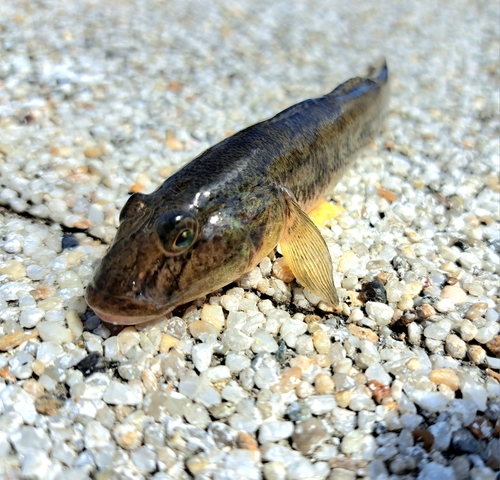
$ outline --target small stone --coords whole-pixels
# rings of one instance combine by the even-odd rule
[[[217,336],[219,334],[219,330],[216,326],[206,321],[198,320],[189,324],[189,331],[195,339],[199,339],[202,335],[206,334],[207,335],[212,334]]]
[[[360,327],[354,324],[349,324],[347,328],[355,337],[361,340],[365,340],[369,341],[373,343],[378,343],[379,339],[378,335],[374,332],[370,328]]]
[[[445,347],[448,354],[455,358],[461,359],[464,358],[467,352],[467,346],[465,342],[455,334],[449,334],[445,340]]]
[[[293,422],[289,421],[269,421],[262,424],[259,430],[259,442],[262,444],[272,442],[276,442],[283,439],[289,438],[292,434],[294,430],[294,426]]]
[[[222,335],[222,342],[226,344],[231,351],[238,352],[250,349],[253,342],[253,339],[247,335],[235,328],[228,328]]]
[[[111,435],[109,430],[107,429],[97,421],[91,420],[86,426],[84,436],[85,446],[87,449],[102,448],[108,448],[110,444],[111,440]]]
[[[458,390],[460,385],[460,381],[458,376],[452,369],[448,368],[441,368],[432,370],[429,377],[432,382],[438,385],[446,385],[454,391]]]
[[[45,395],[38,397],[35,401],[35,407],[37,412],[43,415],[53,415],[58,414],[61,408],[64,404],[64,401],[54,396],[50,395]]]
[[[387,295],[386,290],[384,284],[379,277],[375,277],[373,280],[363,285],[363,294],[365,301],[371,301],[385,304],[387,301]],[[357,284],[357,277],[356,282]]]
[[[220,305],[216,305],[204,304],[201,315],[201,321],[203,321],[213,325],[217,330],[217,334],[221,331],[225,324],[225,319],[223,310]]]
[[[302,422],[301,422],[296,425],[292,438],[296,448],[304,454],[310,454],[322,443],[328,440],[330,437],[321,420],[315,418],[311,418]]]
[[[203,372],[207,370],[210,366],[212,358],[212,346],[207,344],[202,343],[202,344],[195,345],[192,349],[192,359],[194,364],[196,368],[199,372]]]
[[[240,431],[237,435],[237,443],[238,447],[243,449],[248,450],[254,455],[254,458],[256,458],[259,452],[259,447],[257,442],[253,436],[246,432]],[[230,427],[225,426],[228,428]]]
[[[143,395],[139,384],[126,384],[113,380],[112,380],[107,387],[103,395],[103,401],[111,405],[137,405],[142,401]]]
[[[425,328],[423,333],[425,337],[435,340],[444,340],[450,332],[452,326],[451,321],[445,318],[438,322],[432,323]]]
[[[334,383],[331,377],[327,375],[321,373],[316,376],[314,380],[315,391],[317,394],[332,393],[334,388]]]
[[[429,430],[423,429],[416,429],[412,431],[412,435],[416,443],[423,443],[424,448],[427,452],[431,451],[435,442],[434,436]]]
[[[130,455],[131,459],[136,467],[142,472],[151,473],[156,469],[156,453],[148,447],[144,445],[131,452]]]
[[[353,251],[347,250],[341,255],[337,269],[340,272],[344,273],[351,269],[356,267],[359,262],[359,258]]]
[[[320,329],[313,333],[313,343],[316,350],[319,354],[327,354],[329,350],[331,344],[330,337],[326,332]]]
[[[484,316],[488,308],[488,304],[485,302],[477,302],[470,307],[466,314],[466,318],[472,321],[474,321],[483,316]]]
[[[0,351],[6,351],[19,345],[31,339],[38,337],[38,332],[36,329],[29,332],[20,331],[5,335],[0,337]]]
[[[237,432],[227,425],[221,422],[211,422],[208,429],[208,433],[214,440],[218,448],[230,447],[234,447],[236,442]]]
[[[187,460],[186,465],[190,473],[196,476],[201,474],[210,464],[208,460],[199,455],[196,455],[191,457]]]
[[[480,449],[480,445],[478,441],[468,429],[464,428],[460,428],[453,433],[452,438],[452,444],[454,449],[459,453],[463,453],[474,454],[479,453]]]
[[[500,450],[500,438],[494,438],[489,440],[486,447],[484,454],[486,458],[486,464],[492,469],[498,472],[500,469],[500,456],[497,454]]]
[[[443,288],[440,297],[442,299],[450,299],[454,305],[464,303],[467,301],[467,294],[462,288],[455,285],[448,285]]]
[[[94,147],[89,147],[84,150],[84,155],[88,158],[92,159],[99,158],[103,153],[103,152],[101,148],[97,146],[92,146]]]
[[[0,269],[0,273],[7,275],[14,280],[18,280],[26,276],[26,269],[21,261],[11,260],[7,260]]]
[[[263,464],[263,472],[265,480],[286,480],[287,471],[285,465],[283,461],[273,461]]]
[[[356,472],[345,468],[333,468],[329,477],[328,476],[328,480],[356,480],[357,476]]]
[[[50,322],[47,321],[43,322],[38,322],[37,329],[39,334],[43,341],[53,341],[59,343],[70,343],[73,341],[74,337],[73,333],[68,329],[56,322]]]
[[[272,353],[278,350],[278,344],[274,339],[272,335],[264,330],[258,329],[253,335],[252,351],[257,354],[262,353]]]
[[[479,439],[490,439],[493,435],[493,425],[489,420],[484,417],[479,417],[474,420],[474,422],[468,426],[469,429],[474,436]]]
[[[375,399],[376,403],[381,404],[383,400],[392,396],[391,388],[387,385],[385,385],[376,380],[370,380],[367,384],[367,386],[371,392],[374,399]],[[349,401],[350,403],[350,398]]]
[[[161,354],[162,353],[168,353],[172,347],[173,347],[178,344],[179,340],[179,339],[167,333],[166,333],[162,335],[159,348]]]
[[[272,271],[274,276],[279,279],[285,283],[289,283],[293,281],[295,277],[293,273],[287,263],[284,257],[280,257],[274,262]]]
[[[417,480],[432,480],[436,479],[443,480],[456,480],[454,470],[450,467],[446,467],[438,463],[434,462],[430,462],[425,464],[418,475]]]
[[[486,362],[486,352],[481,346],[477,345],[469,345],[467,351],[467,355],[470,360],[476,365],[480,365]]]
[[[460,335],[460,336],[465,342],[469,342],[471,340],[476,336],[478,329],[470,320],[466,319],[465,319],[461,322],[459,331]]]
[[[141,431],[137,427],[137,426],[131,423],[122,423],[114,426],[113,429],[113,437],[118,445],[128,450],[132,450],[137,448],[141,445],[143,436]]]
[[[394,313],[393,309],[387,305],[377,302],[367,302],[365,306],[368,317],[374,321],[380,326],[388,325],[391,321]]]
[[[494,354],[495,356],[500,357],[500,335],[496,335],[495,337],[486,343],[486,347],[490,350],[490,352]]]
[[[499,332],[500,328],[500,324],[491,322],[484,326],[485,327],[478,328],[477,332],[474,338],[478,343],[484,344],[490,342]]]
[[[347,455],[351,455],[356,454],[361,458],[369,461],[373,460],[377,447],[375,440],[371,435],[365,434],[358,430],[353,430],[344,436],[341,442],[340,448],[342,452]]]
[[[431,305],[427,304],[423,304],[418,310],[419,317],[423,318],[421,319],[426,319],[432,317],[436,315],[436,311]]]

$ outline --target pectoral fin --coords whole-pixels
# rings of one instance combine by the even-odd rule
[[[280,243],[281,250],[292,272],[301,284],[330,305],[339,305],[339,300],[333,282],[333,272],[331,258],[326,244],[320,232],[309,217],[289,195],[285,192],[286,218],[286,225]]]

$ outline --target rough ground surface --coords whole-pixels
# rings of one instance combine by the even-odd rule
[[[0,478],[82,479],[86,478],[231,479],[498,479],[500,450],[499,227],[499,3],[490,1],[397,2],[275,1],[203,1],[0,1]],[[386,56],[391,69],[393,97],[385,131],[349,170],[332,195],[346,211],[322,230],[329,244],[345,314],[333,317],[286,275],[280,260],[268,259],[239,282],[176,313],[176,317],[143,328],[109,329],[86,306],[82,296],[95,264],[114,235],[118,214],[130,191],[150,191],[180,165],[225,136],[305,98],[322,95],[381,56]]]

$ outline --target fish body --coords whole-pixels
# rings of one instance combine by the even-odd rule
[[[367,145],[380,128],[389,99],[388,70],[385,64],[365,78],[352,78],[323,97],[306,100],[283,111],[274,117],[244,129],[205,151],[168,179],[153,194],[133,194],[122,210],[117,235],[100,263],[86,292],[87,302],[104,321],[117,324],[136,324],[163,317],[177,306],[196,299],[230,283],[255,266],[280,243],[283,253],[298,281],[330,304],[338,304],[333,281],[331,261],[325,242],[307,214],[333,186],[357,151]]]

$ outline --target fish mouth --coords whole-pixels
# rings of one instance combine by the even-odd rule
[[[117,296],[110,294],[105,291],[97,289],[91,282],[87,287],[85,295],[86,302],[98,317],[105,322],[116,325],[133,325],[163,319],[174,308],[163,305],[159,306],[143,301],[122,296]]]

